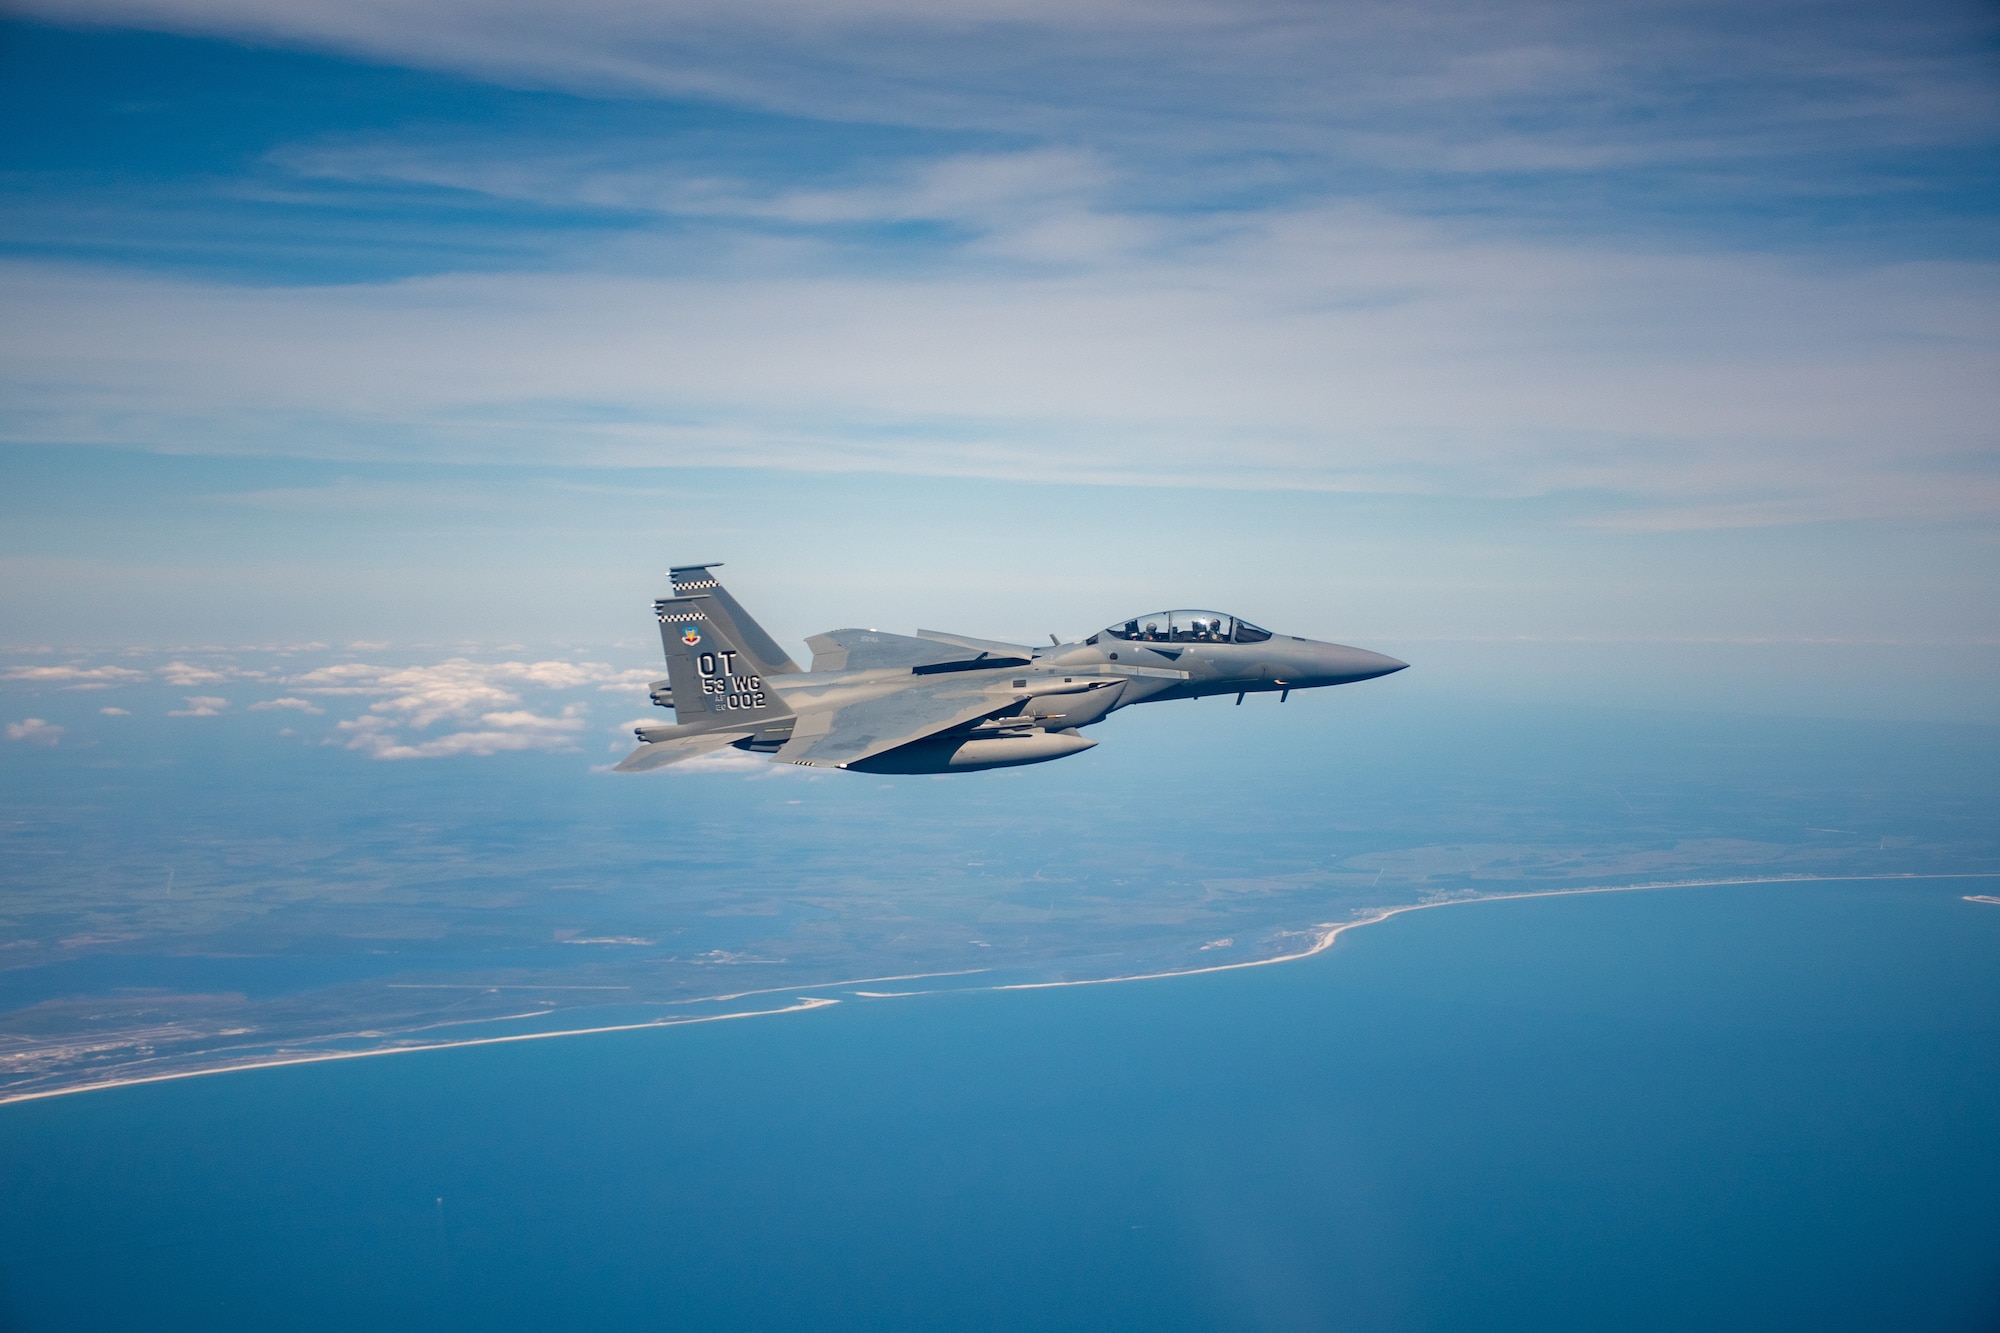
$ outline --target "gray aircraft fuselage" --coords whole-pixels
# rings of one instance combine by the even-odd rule
[[[1098,634],[1077,645],[1056,645],[1040,655],[1038,665],[1073,666],[1096,662],[1165,667],[1189,673],[1188,681],[1167,683],[1136,698],[1128,686],[1126,703],[1226,694],[1293,690],[1351,683],[1397,672],[1409,665],[1395,658],[1354,647],[1277,634],[1261,643],[1156,642],[1110,639]]]
[[[812,637],[813,669],[801,671],[718,583],[707,565],[675,569],[676,597],[656,603],[672,678],[655,684],[654,701],[675,709],[678,726],[637,728],[642,748],[619,767],[631,771],[660,766],[725,744],[787,762],[871,772],[944,773],[1045,762],[1095,746],[1079,733],[1118,709],[1145,702],[1278,692],[1345,684],[1399,672],[1408,664],[1369,650],[1270,632],[1235,617],[1211,611],[1170,611],[1135,617],[1079,641],[1037,647],[924,631],[913,637],[850,628]]]

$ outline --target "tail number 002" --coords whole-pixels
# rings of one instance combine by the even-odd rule
[[[761,677],[753,674],[740,675],[733,672],[734,659],[738,654],[732,650],[719,653],[701,653],[698,662],[704,694],[709,696],[710,711],[759,709],[765,706],[767,697]]]

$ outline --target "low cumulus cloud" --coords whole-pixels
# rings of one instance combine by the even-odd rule
[[[589,704],[574,697],[581,692],[623,694],[641,699],[658,670],[617,668],[601,662],[556,660],[480,662],[458,656],[438,663],[390,666],[363,662],[336,662],[302,671],[265,663],[200,665],[180,659],[147,670],[80,663],[7,669],[0,679],[68,688],[104,686],[156,679],[178,684],[263,679],[282,681],[287,693],[247,704],[244,712],[325,716],[338,700],[366,701],[363,715],[336,720],[330,742],[381,760],[487,756],[511,752],[573,750],[590,727]],[[53,747],[65,729],[44,719],[31,718],[6,725],[6,738],[28,744]],[[230,698],[207,693],[184,695],[170,718],[220,718],[232,710]],[[105,717],[130,717],[128,708],[106,707],[98,711]],[[628,734],[647,717],[618,728]]]
[[[324,697],[375,696],[365,716],[335,723],[347,747],[382,760],[436,758],[532,750],[569,750],[587,724],[587,706],[572,701],[552,713],[523,706],[523,690],[552,691],[642,688],[652,673],[617,669],[601,663],[558,661],[481,663],[457,658],[431,665],[387,667],[361,663],[334,664],[293,677],[287,682],[298,694]],[[415,735],[443,725],[451,726],[441,735]]]
[[[72,664],[56,666],[27,666],[10,668],[0,674],[2,681],[52,685],[68,689],[101,689],[142,681],[147,678],[145,672],[109,665],[90,667]]]
[[[258,702],[249,705],[248,711],[255,712],[285,710],[292,710],[311,715],[323,714],[325,710],[306,699],[287,696]]]
[[[463,755],[485,756],[509,751],[574,749],[575,734],[586,726],[580,705],[568,705],[558,717],[543,716],[524,709],[488,712],[475,717],[470,728],[431,739],[413,741],[397,733],[393,720],[374,714],[336,724],[336,729],[349,735],[347,747],[384,760],[451,757]]]
[[[44,747],[53,747],[59,743],[65,731],[64,727],[39,718],[28,718],[21,721],[8,723],[5,728],[6,739]]]
[[[184,688],[223,683],[228,680],[240,677],[247,673],[231,668],[204,667],[176,660],[165,664],[157,669],[160,679],[171,686]]]

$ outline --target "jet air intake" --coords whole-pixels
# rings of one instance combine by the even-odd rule
[[[1025,715],[1034,718],[1036,725],[1061,732],[1098,722],[1117,706],[1126,691],[1127,680],[1119,679],[1109,681],[1099,680],[1074,684],[1058,684],[1039,689],[1022,710]]]

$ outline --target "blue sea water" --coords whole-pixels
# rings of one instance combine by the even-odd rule
[[[1489,902],[1413,913],[1346,935],[1327,953],[1298,963],[1144,983],[862,1001],[781,1017],[240,1073],[0,1107],[0,1316],[8,1329],[1992,1329],[2000,1314],[2000,906],[1965,901],[1997,881],[1945,880],[1737,886]]]

